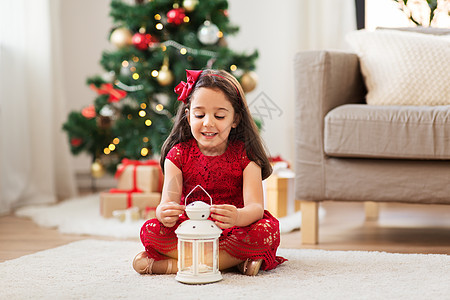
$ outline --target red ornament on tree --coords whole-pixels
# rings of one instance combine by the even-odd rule
[[[91,119],[95,117],[96,115],[96,113],[94,105],[90,105],[82,109],[81,114],[87,119]]]
[[[135,33],[132,38],[132,42],[135,47],[140,50],[145,50],[154,45],[157,41],[158,40],[151,35],[152,34],[144,33]]]
[[[99,94],[102,95],[109,94],[108,102],[111,103],[118,102],[127,95],[127,92],[123,90],[114,88],[113,84],[109,83],[105,83],[107,84],[101,84],[100,88],[98,88],[93,84],[90,85],[90,88],[95,91]]]
[[[170,10],[167,14],[167,21],[168,23],[172,23],[176,25],[179,25],[183,23],[184,21],[185,15],[186,17],[184,8],[177,8]]]
[[[73,147],[77,147],[81,145],[83,141],[83,139],[74,137],[70,140],[70,142]]]

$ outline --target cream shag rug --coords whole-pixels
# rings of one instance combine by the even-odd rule
[[[132,260],[135,254],[142,250],[140,243],[133,241],[111,241],[85,240],[0,263],[0,299],[178,299],[380,299],[450,299],[450,255],[394,254],[375,252],[279,249],[278,254],[290,259],[273,271],[261,271],[256,277],[248,277],[231,271],[224,273],[224,279],[220,282],[203,285],[187,285],[177,282],[174,275],[139,275],[131,268]]]
[[[15,214],[20,217],[26,217],[30,218],[39,225],[44,227],[57,228],[61,233],[94,235],[101,236],[108,236],[118,238],[138,238],[140,229],[145,220],[122,222],[117,219],[112,218],[106,219],[100,216],[100,199],[99,194],[94,194],[88,196],[70,199],[54,205],[45,205],[29,206],[18,209]],[[280,231],[284,233],[300,228],[301,220],[301,211],[286,217],[280,219]],[[320,218],[324,216],[325,211],[320,208],[319,215]]]

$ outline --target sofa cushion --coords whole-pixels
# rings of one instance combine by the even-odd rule
[[[328,156],[345,157],[385,158],[408,159],[450,159],[450,106],[379,106],[360,104],[349,104],[340,106],[330,111],[325,117],[324,132],[324,151]]]
[[[366,102],[372,105],[450,105],[450,36],[446,35],[439,36],[413,32],[406,32],[395,30],[378,30],[374,32],[359,30],[348,34],[346,39],[360,57],[361,69],[368,91]]]

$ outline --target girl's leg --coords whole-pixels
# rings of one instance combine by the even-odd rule
[[[244,260],[241,260],[232,256],[225,251],[224,250],[220,250],[222,251],[219,251],[219,269],[222,270],[223,270],[236,266]]]
[[[220,270],[224,270],[236,266],[242,274],[246,275],[253,276],[257,275],[259,271],[262,264],[262,259],[256,260],[245,259],[247,260],[241,260],[232,256],[225,251],[219,251],[219,264]]]
[[[178,270],[177,265],[177,260],[175,259],[169,258],[169,259],[157,261],[154,262],[152,270],[154,274],[176,274]]]
[[[237,263],[238,268],[243,274],[250,275],[256,275],[261,267],[265,270],[274,268],[280,263],[277,259],[276,254],[276,250],[280,242],[279,225],[278,221],[266,212],[264,218],[246,227],[233,229],[222,236],[220,240],[221,254],[224,260],[219,269],[224,269]]]
[[[163,260],[155,261],[153,264],[153,273],[156,274],[173,274],[177,273],[178,269],[177,266],[178,260],[177,262],[178,254],[177,250],[174,250],[167,253],[160,253],[168,257],[167,259]]]
[[[177,239],[173,228],[164,228],[157,219],[150,219],[141,227],[141,240],[146,250],[138,254],[133,261],[133,266],[136,271],[141,274],[172,274],[177,272],[177,252],[176,247],[177,243]]]

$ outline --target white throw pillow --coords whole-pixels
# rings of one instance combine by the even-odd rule
[[[373,32],[362,30],[349,33],[346,37],[347,41],[358,55],[360,59],[361,69],[368,91],[366,102],[372,105],[450,105],[450,36],[435,36],[427,34],[389,30],[378,30]]]

